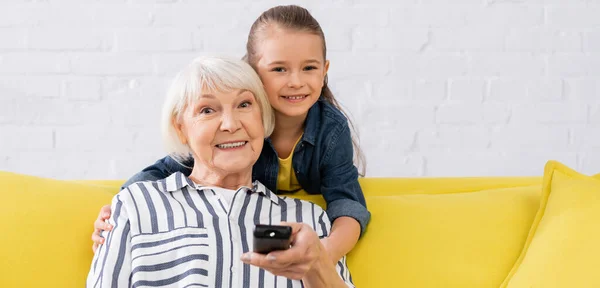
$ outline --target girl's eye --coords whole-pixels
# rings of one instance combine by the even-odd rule
[[[308,71],[311,70],[315,70],[318,68],[315,66],[308,66],[304,68],[304,69]]]
[[[211,108],[202,108],[199,113],[202,114],[213,114],[211,113],[216,112]]]
[[[276,72],[285,72],[285,69],[282,67],[274,67],[276,68],[272,68],[271,71]]]
[[[253,104],[249,101],[246,101],[240,104],[241,109],[242,108],[247,108],[251,106]]]

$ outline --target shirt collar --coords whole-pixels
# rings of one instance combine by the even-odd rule
[[[190,179],[180,172],[175,172],[166,178],[158,181],[158,190],[164,193],[172,192],[176,192],[180,191],[187,186],[193,189],[203,189],[203,187],[197,185]],[[238,189],[245,189],[254,192],[258,193],[270,199],[274,203],[278,205],[279,203],[279,197],[274,193],[267,188],[257,180],[253,182],[253,188],[243,186]]]
[[[320,123],[321,117],[320,118],[321,112],[320,102],[326,100],[320,99],[309,109],[305,122],[304,133],[302,137],[302,141],[306,142],[314,146],[315,142],[316,135],[319,130]]]

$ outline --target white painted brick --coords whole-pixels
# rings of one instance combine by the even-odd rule
[[[366,175],[369,177],[389,177],[417,177],[424,176],[423,172],[424,162],[423,158],[418,155],[405,155],[398,153],[393,149],[390,150],[384,151],[372,150],[365,154],[367,158],[367,164]],[[384,166],[378,163],[391,163]]]
[[[495,124],[502,124],[507,122],[510,116],[510,109],[505,105],[491,104],[487,104],[451,102],[451,103],[440,104],[436,112],[436,123],[442,124],[465,125],[473,125],[482,123]]]
[[[225,54],[241,58],[246,52],[246,45],[249,29],[243,29],[238,27],[232,28],[226,28],[217,27],[213,28],[202,29],[194,33],[194,38],[203,40],[203,51],[208,53]],[[222,35],[228,35],[225,37]]]
[[[26,45],[25,29],[13,28],[0,28],[0,50],[25,49]]]
[[[410,123],[414,123],[414,125],[428,125],[434,123],[434,108],[432,105],[422,104],[404,104],[379,103],[379,105],[375,105],[364,107],[363,110],[362,119],[368,119],[368,123],[371,123],[377,127],[405,125]]]
[[[25,14],[21,17],[27,17],[29,22],[33,24],[37,27],[55,27],[72,28],[75,22],[79,26],[90,26],[94,24],[94,12],[100,8],[94,5],[80,3],[73,3],[66,5],[55,5],[52,3],[43,3],[37,2],[26,6]]]
[[[27,26],[35,24],[35,18],[30,17],[31,11],[36,6],[32,5],[18,5],[25,3],[20,3],[16,3],[6,4],[1,4],[0,15],[0,27],[8,27],[23,26]]]
[[[461,26],[465,24],[465,17],[468,10],[466,8],[471,6],[459,5],[424,4],[419,4],[421,5],[398,7],[390,9],[390,23],[392,27],[406,27],[406,25],[414,25],[422,27],[448,27]]]
[[[320,24],[328,26],[334,23],[337,25],[345,27],[365,26],[376,27],[382,27],[387,26],[390,21],[390,15],[389,10],[387,7],[376,5],[361,4],[347,5],[342,5],[334,3],[326,3],[320,2],[322,3],[310,11],[314,18],[318,20]],[[332,11],[336,11],[336,16],[332,17]]]
[[[14,99],[6,99],[6,97],[0,97],[0,124],[7,124],[16,122],[17,116],[17,112],[15,108],[16,104],[16,100]]]
[[[484,152],[458,153],[454,152],[432,152],[424,153],[425,161],[425,176],[430,176],[434,175],[442,177],[466,177],[486,175],[492,175],[493,173],[497,173],[497,165],[504,165],[503,158],[498,153]]]
[[[357,81],[357,79],[351,78],[332,82],[329,86],[332,92],[340,104],[357,119],[361,119],[361,113],[366,105],[371,105],[380,103],[381,98],[379,99],[373,97],[372,83],[365,81]]]
[[[418,102],[439,103],[443,101],[447,98],[447,88],[446,81],[434,80],[425,80],[421,79],[416,81],[414,85],[414,100]]]
[[[69,29],[63,28],[41,29],[37,28],[29,30],[28,37],[28,48],[34,50],[55,50],[59,51],[70,50],[101,50],[108,47],[110,38],[110,33],[106,32],[99,32],[92,29]]]
[[[551,76],[575,76],[573,77],[585,76],[590,73],[591,69],[590,68],[593,57],[580,54],[576,54],[567,54],[551,55],[548,60],[548,74]]]
[[[550,124],[575,124],[587,122],[588,106],[584,104],[566,103],[538,103],[534,104],[514,105],[511,119],[511,123],[516,124],[533,124],[537,123]]]
[[[110,77],[101,82],[101,89],[102,93],[101,98],[106,100],[107,104],[110,103],[116,103],[120,101],[124,102],[129,101],[142,101],[144,98],[141,93],[141,79],[138,77]]]
[[[570,149],[576,149],[583,152],[594,152],[600,150],[600,133],[597,132],[600,131],[600,122],[592,122],[591,124],[574,126],[570,128],[571,142]]]
[[[521,29],[514,29],[509,32],[506,41],[506,48],[508,51],[553,52],[580,52],[582,49],[582,37],[580,31],[562,31],[536,27],[525,30]]]
[[[130,151],[133,149],[133,130],[123,125],[103,125],[99,123],[85,126],[62,127],[56,128],[56,148],[59,150],[82,151],[84,152],[101,151],[111,152],[116,154],[123,150]]]
[[[353,42],[353,29],[350,27],[335,25],[329,26],[321,26],[325,36],[327,49],[328,53],[331,53],[328,51],[349,51],[352,47],[353,43],[356,43],[356,41]],[[248,29],[244,29],[245,33],[244,37],[242,37],[242,42],[245,44],[247,40],[247,35],[250,29],[248,25]],[[245,52],[245,45],[244,49]]]
[[[491,102],[512,103],[530,103],[556,101],[561,101],[563,98],[562,90],[563,91],[562,81],[558,79],[545,79],[537,80],[533,79],[529,81],[510,79],[496,79],[491,81],[490,86],[490,93],[486,100]]]
[[[551,26],[569,28],[588,28],[600,25],[600,9],[600,5],[596,4],[585,5],[583,4],[571,4],[569,5],[550,5],[546,7],[547,23]]]
[[[434,29],[432,33],[432,41],[431,46],[433,50],[438,51],[502,51],[505,34],[504,29],[499,27],[491,29],[487,27],[482,28],[472,27],[459,27],[450,29],[446,28]]]
[[[464,153],[458,154],[453,152],[441,153],[428,153],[426,156],[426,171],[425,176],[432,176],[430,175],[453,177],[488,176],[543,176],[544,168],[546,162],[551,159],[555,159],[564,163],[574,168],[577,162],[577,154],[569,152],[539,152],[535,150],[530,151],[514,152],[507,153],[491,152],[482,152]]]
[[[593,31],[585,32],[584,35],[584,50],[587,51],[592,51],[596,52],[600,51],[600,30],[595,30]]]
[[[472,124],[476,124],[480,123],[483,119],[482,104],[455,103],[446,103],[439,106],[436,112],[436,122],[440,124],[460,124],[465,125]]]
[[[104,5],[85,5],[92,9],[92,21],[94,21],[94,26],[107,28],[112,27],[112,28],[135,27],[146,27],[152,24],[157,11],[161,11],[165,7],[157,5],[136,5],[132,4],[128,5],[116,5],[108,3]],[[182,26],[182,29],[191,28],[191,27]],[[182,11],[181,17],[185,16]],[[80,23],[78,22],[70,22],[73,23]]]
[[[185,29],[155,29],[144,28],[142,29],[128,29],[119,31],[115,33],[115,47],[117,51],[123,51],[127,52],[134,51],[140,51],[144,52],[151,51],[189,51],[193,49],[192,32]]]
[[[538,26],[543,24],[544,14],[543,6],[534,4],[530,5],[491,5],[475,7],[470,6],[464,10],[468,11],[465,16],[467,25],[477,27],[485,26],[494,27],[519,27],[517,28]]]
[[[18,52],[14,53],[10,53],[0,54],[0,74],[44,74],[48,73],[57,74],[69,72],[69,61],[68,56],[62,53],[55,53],[37,52],[33,53]]]
[[[449,100],[455,102],[459,101],[464,102],[477,103],[481,103],[483,100],[484,94],[486,90],[486,80],[468,79],[450,79],[448,85]]]
[[[196,58],[202,55],[208,55],[211,53],[177,53],[175,54],[158,54],[153,56],[153,61],[155,66],[155,70],[156,74],[169,77],[173,77],[184,68],[189,64]]]
[[[152,56],[130,53],[80,53],[72,56],[72,72],[83,75],[143,75],[152,74],[153,70]]]
[[[468,71],[468,60],[466,56],[442,53],[432,53],[430,54],[424,54],[417,60],[418,62],[417,76],[421,77],[438,78],[446,78],[466,75]]]
[[[356,53],[352,52],[336,52],[328,54],[328,57],[330,61],[330,66],[328,74],[333,75],[358,76],[382,76],[390,73],[392,68],[391,57],[389,53],[379,52],[360,52]],[[367,69],[364,67],[370,67]]]
[[[2,125],[0,128],[0,147],[0,151],[14,151],[19,150],[28,151],[44,149],[53,149],[53,129],[48,127],[20,126],[8,125],[10,126]]]
[[[205,28],[214,28],[227,29],[237,27],[238,21],[234,19],[243,18],[256,18],[260,14],[246,15],[246,11],[237,3],[226,3],[219,5],[206,5],[200,1],[194,1],[192,2],[178,3],[171,5],[161,5],[156,7],[151,13],[153,21],[153,25],[160,27],[185,27],[188,29],[200,27]],[[229,20],[224,21],[225,16]]]
[[[380,50],[397,51],[402,50],[419,51],[429,42],[428,29],[419,28],[403,29],[395,29],[385,28],[373,30],[371,27],[360,27],[355,28],[352,34],[352,45],[354,49],[361,50]]]
[[[590,115],[588,123],[597,125],[600,124],[600,105],[595,105],[591,107],[590,108]],[[597,131],[600,132],[600,130]],[[599,132],[598,134],[600,134]]]
[[[61,93],[61,83],[65,76],[56,76],[47,75],[43,76],[0,76],[0,97],[7,99],[28,98],[59,98]]]
[[[494,151],[518,151],[522,150],[526,151],[530,150],[543,151],[563,151],[567,149],[569,144],[569,132],[567,128],[558,126],[530,125],[523,125],[521,123],[505,126],[497,127],[492,130],[491,147]]]
[[[523,53],[491,53],[471,53],[471,57],[469,73],[470,75],[479,76],[490,76],[513,77],[536,77],[543,76],[545,71],[545,61],[542,56]]]
[[[473,151],[478,151],[485,150],[490,144],[490,138],[491,134],[490,129],[483,126],[472,126],[460,127],[444,125],[439,125],[433,128],[426,128],[419,131],[417,135],[416,150],[421,152],[440,151],[454,151],[458,152]]]
[[[600,103],[600,79],[595,78],[582,78],[566,79],[565,82],[566,100],[581,103]]]
[[[377,102],[395,103],[410,102],[414,99],[414,82],[411,80],[403,79],[399,76],[393,75],[381,77],[373,81],[373,97],[374,101],[381,99]]]
[[[579,162],[580,166],[579,166],[577,171],[580,171],[581,173],[585,173],[589,175],[595,175],[600,173],[600,154],[589,152],[587,153],[580,153],[579,158]]]
[[[64,88],[65,97],[70,100],[100,100],[102,92],[101,89],[101,79],[94,77],[69,77],[69,79],[65,80],[63,84]]]
[[[485,103],[483,106],[483,122],[489,124],[506,124],[509,122],[511,115],[511,106],[507,104]]]
[[[528,89],[528,98],[543,102],[546,101],[559,101],[563,99],[563,90],[564,92],[563,83],[561,80],[551,79],[546,79],[537,81],[535,80],[529,82]]]
[[[406,53],[402,53],[400,54],[396,54],[391,57],[391,74],[396,75],[403,78],[413,78],[416,76],[418,76],[419,66],[418,67],[420,61],[418,58],[420,54]]]

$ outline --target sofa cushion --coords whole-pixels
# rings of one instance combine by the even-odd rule
[[[521,255],[502,286],[511,288],[528,287],[600,287],[600,275],[597,270],[600,265],[600,180],[580,174],[557,162],[551,161],[546,166],[540,208],[535,219]]]
[[[348,257],[348,263],[357,287],[473,287],[482,288],[489,287],[498,288],[518,257],[525,241],[539,204],[540,185],[533,186],[493,189],[467,193],[429,195],[367,196],[368,207],[372,214],[372,219],[365,234]],[[302,198],[321,204],[325,204],[316,196],[302,196]]]
[[[93,255],[91,248],[92,242],[90,238],[93,229],[92,225],[103,203],[109,203],[115,191],[114,187],[76,183],[21,175],[5,172],[0,172],[3,194],[3,206],[0,210],[0,218],[5,220],[0,237],[0,268],[0,287],[84,287],[87,275]]]

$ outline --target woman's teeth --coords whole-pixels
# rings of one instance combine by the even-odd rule
[[[240,142],[238,142],[222,144],[217,145],[217,147],[223,149],[234,148],[242,146],[246,144],[246,142],[244,141]]]

